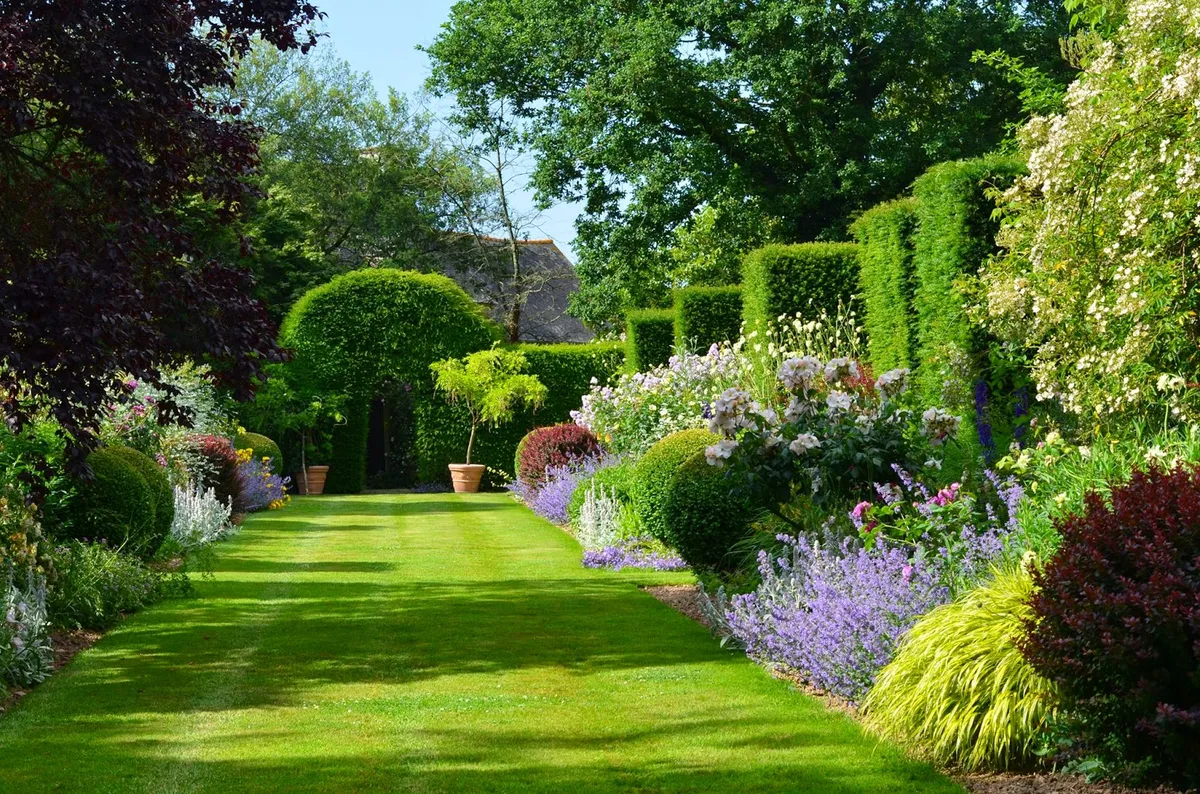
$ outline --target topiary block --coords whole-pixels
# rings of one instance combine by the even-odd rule
[[[103,539],[111,546],[140,554],[155,532],[155,496],[149,484],[135,465],[129,462],[126,455],[112,448],[102,448],[94,451],[86,458],[93,477],[79,483],[77,496],[70,509],[71,533],[74,537],[96,541]]]
[[[270,468],[273,473],[282,476],[285,471],[283,455],[279,446],[270,438],[261,434],[250,432],[240,432],[234,440],[234,449],[251,449],[254,459],[260,459],[265,457],[270,459]]]
[[[916,317],[913,299],[914,283],[912,261],[918,202],[913,198],[904,198],[879,205],[863,213],[850,228],[859,244],[859,292],[864,312],[863,326],[868,338],[868,349],[870,364],[875,372],[882,373],[895,368],[914,368],[916,364]]]
[[[118,456],[134,467],[142,476],[151,490],[154,502],[154,518],[152,532],[148,533],[140,546],[141,556],[150,557],[156,552],[171,531],[175,513],[174,500],[174,490],[163,467],[143,453],[133,448],[121,446],[107,447],[110,454]]]
[[[744,257],[742,272],[743,317],[748,331],[761,330],[774,323],[778,316],[800,314],[811,318],[823,310],[835,314],[839,301],[846,305],[852,299],[858,280],[858,247],[853,243],[803,243],[790,245],[772,244],[752,251]]]
[[[675,340],[675,317],[673,309],[645,309],[630,312],[626,318],[627,365],[631,371],[644,372],[654,367],[667,364],[672,354]]]
[[[704,352],[713,344],[736,341],[740,337],[743,311],[742,291],[740,286],[721,286],[717,287],[688,287],[674,290],[675,344],[692,352]]]

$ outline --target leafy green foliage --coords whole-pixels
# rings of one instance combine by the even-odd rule
[[[143,475],[121,452],[114,448],[101,448],[91,453],[86,460],[92,471],[92,478],[78,483],[78,496],[71,507],[72,519],[70,531],[75,537],[106,541],[111,545],[131,553],[148,555],[147,549],[155,533],[155,495]]]
[[[527,373],[528,363],[522,352],[493,347],[489,350],[475,352],[462,359],[449,359],[431,364],[436,389],[445,393],[446,399],[453,404],[463,404],[471,418],[470,433],[466,451],[466,463],[471,463],[471,454],[477,428],[482,424],[497,426],[512,420],[518,407],[538,407],[546,400],[547,388],[536,376]]]
[[[675,315],[672,309],[643,309],[629,312],[626,318],[627,352],[627,364],[631,371],[642,372],[667,363],[674,349]]]
[[[246,261],[257,277],[257,293],[279,319],[303,293],[342,272],[383,262],[399,267],[423,269],[438,258],[452,259],[468,252],[463,240],[447,233],[469,229],[468,220],[482,213],[494,189],[476,164],[435,135],[432,115],[412,107],[406,98],[392,90],[381,99],[369,75],[357,72],[325,46],[301,54],[256,45],[239,63],[236,86],[217,91],[221,99],[240,102],[243,118],[261,127],[261,184],[268,195],[251,205],[245,221],[216,243],[236,254],[243,236],[254,252]]]
[[[1024,660],[1015,640],[1022,634],[1022,622],[1031,615],[1032,578],[1026,569],[1016,566],[997,572],[990,581],[922,617],[902,639],[896,656],[878,675],[862,706],[868,730],[910,749],[937,764],[957,766],[969,771],[1002,770],[1032,761],[1056,712],[1055,688]]]
[[[769,245],[748,253],[743,262],[743,313],[747,331],[763,330],[783,315],[814,316],[822,310],[833,313],[840,304],[850,304],[858,279],[858,247],[851,243],[807,243],[794,245]]]
[[[671,478],[666,493],[661,525],[664,534],[656,537],[670,547],[675,549],[691,567],[703,570],[732,570],[740,560],[730,559],[730,552],[748,534],[753,514],[745,499],[732,494],[733,485],[720,468],[710,465],[703,449],[695,452],[682,463]]]
[[[667,277],[671,284],[695,286],[716,286],[737,284],[740,280],[741,261],[745,252],[777,240],[782,226],[779,219],[764,216],[757,200],[752,198],[740,201],[728,199],[706,204],[681,225],[675,227],[669,254],[670,267]]]
[[[704,352],[713,344],[736,341],[740,337],[743,307],[741,288],[737,286],[701,287],[675,288],[674,300],[675,344],[693,352]]]
[[[637,457],[627,456],[616,465],[603,468],[580,480],[572,494],[568,506],[568,514],[571,526],[578,527],[580,514],[588,491],[593,485],[604,488],[605,494],[616,500],[625,508],[632,508],[634,490],[636,478]]]
[[[896,368],[913,368],[916,363],[916,332],[913,299],[913,236],[916,220],[916,199],[908,198],[891,201],[877,206],[862,214],[852,226],[852,231],[859,244],[859,288],[864,314],[863,324],[868,338],[869,359],[873,370],[880,373]]]
[[[987,374],[987,341],[968,315],[969,299],[961,287],[964,278],[974,275],[997,249],[994,239],[999,223],[994,219],[995,203],[988,192],[1008,186],[1025,168],[1019,161],[1001,157],[987,157],[979,159],[944,163],[930,169],[914,183],[913,191],[917,201],[917,229],[914,240],[913,264],[919,365],[916,370],[917,389],[925,401],[961,410],[969,406],[975,381]]]
[[[164,469],[155,461],[136,449],[120,446],[107,448],[110,454],[117,456],[134,467],[144,479],[150,490],[154,504],[154,515],[152,532],[146,535],[140,553],[147,557],[152,556],[158,549],[170,533],[175,513],[174,502],[174,491]]]
[[[665,542],[672,534],[668,528],[667,501],[670,494],[672,481],[676,473],[690,457],[720,440],[718,436],[704,429],[690,429],[671,434],[653,445],[639,461],[636,466],[632,491],[633,502],[637,514],[648,534]]]
[[[238,433],[234,440],[234,449],[252,449],[254,459],[269,458],[271,462],[271,471],[282,476],[285,470],[282,454],[278,445],[270,438],[262,434],[242,431]]]
[[[1019,89],[990,67],[971,60],[976,51],[1011,53],[1052,74],[1066,73],[1057,42],[1067,32],[1066,15],[1054,0],[884,3],[856,0],[836,4],[807,0],[760,3],[697,3],[693,0],[466,0],[455,5],[443,30],[429,49],[435,72],[452,73],[459,96],[481,90],[512,103],[518,118],[532,125],[536,188],[544,199],[583,199],[585,210],[577,223],[582,288],[573,308],[590,324],[616,323],[627,307],[660,304],[671,286],[676,229],[700,227],[705,206],[754,208],[750,218],[779,218],[779,240],[838,239],[852,213],[897,195],[932,163],[990,152],[1005,135],[1005,123],[1021,117]],[[754,244],[739,228],[738,210],[728,210],[733,239]],[[719,271],[727,257],[712,257]]]
[[[149,567],[136,557],[118,551],[105,544],[71,541],[56,548],[53,554],[53,565],[57,575],[54,586],[50,589],[48,607],[52,619],[57,626],[97,630],[108,628],[117,623],[123,615],[135,612],[169,595],[188,593],[191,584],[184,573],[164,574]]]

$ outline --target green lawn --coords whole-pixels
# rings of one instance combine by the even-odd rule
[[[855,723],[770,677],[738,653],[720,649],[705,630],[634,587],[641,581],[679,581],[684,575],[584,571],[575,541],[502,495],[436,495],[317,497],[249,520],[239,537],[220,546],[215,579],[198,583],[199,597],[163,603],[125,622],[0,719],[0,791],[562,792],[961,792],[939,774],[862,735]]]

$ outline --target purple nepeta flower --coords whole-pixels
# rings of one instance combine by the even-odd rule
[[[733,635],[745,645],[748,655],[761,663],[795,672],[817,687],[850,700],[861,698],[873,683],[876,673],[891,660],[899,639],[918,618],[949,599],[949,591],[941,582],[941,561],[909,556],[901,547],[853,548],[848,541],[838,550],[824,549],[803,538],[787,538],[793,558],[772,560],[765,551],[759,555],[762,582],[754,592],[734,597],[727,615]]]
[[[599,550],[586,551],[583,556],[583,566],[587,568],[605,568],[615,570],[626,568],[639,568],[663,571],[685,570],[687,565],[680,557],[646,549],[641,539],[634,538]]]
[[[569,522],[568,508],[572,494],[580,481],[601,469],[615,464],[619,460],[614,457],[602,457],[588,456],[572,462],[564,466],[550,466],[546,468],[544,480],[536,486],[529,486],[518,480],[505,486],[538,515],[562,526]]]

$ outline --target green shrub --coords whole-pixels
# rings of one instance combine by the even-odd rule
[[[743,315],[748,332],[774,322],[778,316],[800,313],[812,317],[822,308],[834,315],[839,302],[849,304],[858,280],[858,247],[852,243],[803,243],[790,245],[772,244],[749,252],[743,261],[743,281],[742,285]]]
[[[548,388],[544,404],[535,411],[527,408],[516,412],[512,421],[498,428],[484,426],[479,429],[472,459],[495,470],[515,472],[514,462],[519,441],[535,427],[571,421],[570,413],[580,407],[582,396],[589,391],[593,377],[600,383],[610,383],[622,368],[625,358],[625,347],[619,342],[581,344],[519,344],[511,347],[525,355],[529,370]],[[428,404],[416,406],[422,418],[417,422],[427,430],[418,440],[419,480],[428,481],[449,479],[446,466],[461,457],[463,439],[469,431],[469,419],[460,406]]]
[[[153,555],[162,543],[170,534],[175,512],[174,490],[170,483],[165,471],[158,463],[143,453],[130,447],[113,446],[108,448],[112,454],[120,457],[135,468],[142,476],[151,490],[154,502],[154,514],[153,531],[146,538],[140,552],[147,557]]]
[[[693,568],[701,570],[732,570],[738,563],[729,559],[729,552],[748,534],[751,512],[744,499],[731,496],[731,483],[724,470],[710,465],[702,448],[686,459],[671,478],[667,489],[661,525],[666,532],[658,539],[678,551],[681,557]]]
[[[459,415],[462,411],[442,411],[433,393],[431,363],[489,347],[500,336],[498,327],[485,317],[482,309],[454,281],[444,276],[380,267],[346,273],[306,293],[291,309],[281,331],[281,344],[294,350],[294,358],[288,365],[288,377],[311,391],[350,395],[353,406],[346,411],[347,423],[337,431],[327,489],[360,489],[365,481],[365,435],[369,417],[367,405],[385,381],[411,384],[414,391],[418,452],[425,452],[430,460],[420,460],[423,475],[442,467],[434,479],[446,479],[444,467],[449,451],[462,447],[456,428],[452,447],[441,420]]]
[[[664,542],[669,535],[666,512],[672,477],[692,455],[719,441],[719,437],[705,429],[690,429],[671,434],[654,444],[639,461],[635,469],[632,496],[635,510],[646,531],[652,536]]]
[[[103,539],[111,546],[124,549],[132,553],[143,554],[155,532],[155,498],[152,489],[138,469],[120,452],[113,448],[101,448],[91,453],[86,460],[93,473],[92,479],[79,482],[78,494],[71,508],[72,512],[71,531],[76,538]]]
[[[335,426],[332,432],[332,451],[324,491],[330,494],[352,494],[361,492],[366,484],[366,459],[369,428],[370,402],[362,399],[351,399],[344,408],[345,421]]]
[[[251,432],[240,432],[235,439],[234,444],[235,449],[252,449],[254,459],[270,458],[270,467],[272,472],[283,477],[285,472],[283,456],[280,447],[271,439],[264,435]]]
[[[721,286],[717,287],[689,287],[674,290],[675,344],[693,352],[704,352],[713,344],[736,340],[740,337],[743,310],[741,288],[737,286]]]
[[[867,728],[941,765],[955,765],[969,771],[1000,770],[1031,761],[1055,712],[1054,688],[1026,662],[1014,641],[1022,635],[1022,622],[1031,616],[1032,579],[1027,571],[1018,567],[998,573],[990,582],[925,615],[905,635],[893,660],[880,672],[863,705]]]
[[[881,204],[867,211],[856,220],[851,229],[859,244],[859,290],[864,313],[863,323],[868,339],[869,361],[875,372],[882,373],[895,368],[913,368],[916,363],[916,350],[912,263],[917,201],[911,197]]]
[[[656,366],[666,364],[672,355],[674,348],[675,322],[674,311],[670,309],[643,309],[629,312],[626,317],[627,365],[631,371],[642,372]]]
[[[914,303],[916,308],[918,359],[916,382],[923,402],[938,404],[960,411],[970,408],[975,381],[987,377],[987,339],[968,317],[967,302],[958,285],[965,276],[973,275],[996,250],[995,236],[999,224],[993,217],[995,204],[988,194],[989,189],[1008,186],[1024,169],[1019,161],[994,156],[977,159],[944,163],[933,167],[915,181],[917,227],[913,242]]]

